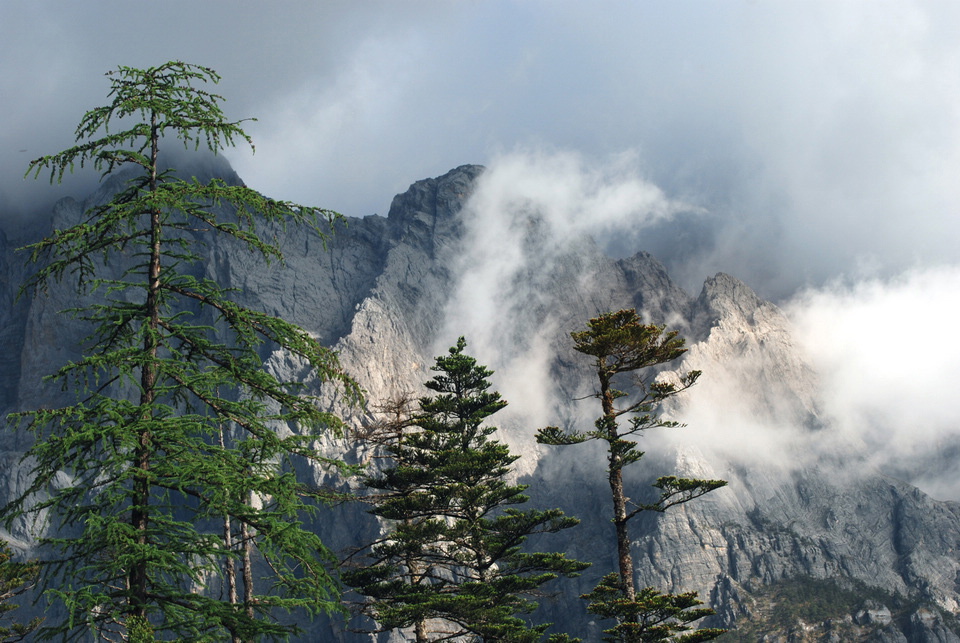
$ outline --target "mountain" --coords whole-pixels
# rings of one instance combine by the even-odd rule
[[[702,369],[702,380],[666,412],[690,426],[643,438],[647,453],[627,491],[639,495],[657,476],[676,473],[729,480],[728,487],[662,515],[643,515],[631,525],[640,583],[668,591],[695,590],[719,612],[710,624],[736,628],[728,640],[803,641],[960,641],[960,504],[933,500],[912,486],[864,466],[856,446],[839,441],[819,401],[821,384],[792,338],[787,316],[734,277],[718,273],[695,298],[673,283],[661,263],[644,251],[622,259],[609,258],[590,238],[564,236],[547,214],[519,204],[514,211],[491,214],[474,204],[484,180],[481,166],[463,166],[436,178],[419,181],[394,199],[387,217],[346,218],[327,242],[293,229],[274,231],[283,244],[287,266],[269,265],[227,243],[210,242],[206,276],[236,288],[241,302],[298,323],[332,346],[375,404],[403,392],[419,393],[435,357],[465,334],[469,353],[496,371],[492,382],[511,405],[494,419],[503,440],[522,456],[515,469],[537,506],[558,507],[582,520],[580,527],[533,544],[595,563],[581,578],[555,582],[555,595],[543,597],[540,617],[588,641],[598,640],[603,624],[592,622],[577,598],[616,566],[603,454],[585,447],[545,447],[534,443],[535,430],[547,424],[586,428],[598,414],[589,360],[572,349],[569,333],[600,312],[633,306],[647,319],[680,330],[691,348],[674,370]],[[10,242],[0,233],[0,413],[56,402],[60,393],[42,385],[41,378],[78,352],[84,330],[57,313],[74,300],[65,288],[13,304],[16,287],[26,273]],[[359,506],[336,508],[314,525],[334,547],[346,548],[375,532],[376,526]],[[9,432],[0,435],[0,501],[23,488],[25,437]],[[84,209],[105,199],[118,185],[109,182],[83,202],[67,199],[56,204],[51,227],[77,220]],[[365,444],[327,438],[321,448],[355,462],[368,461],[371,452]],[[304,640],[365,640],[337,623],[317,621]],[[346,411],[332,394],[327,402],[359,427],[376,419],[373,410]],[[21,523],[7,535],[21,552],[33,552],[33,534]],[[298,365],[274,353],[267,366],[296,376]],[[223,167],[214,169],[232,182],[240,179]]]

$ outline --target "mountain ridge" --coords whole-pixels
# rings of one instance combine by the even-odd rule
[[[819,379],[793,341],[787,316],[734,277],[721,273],[708,280],[695,298],[673,283],[662,264],[646,252],[611,260],[591,240],[558,238],[543,212],[518,212],[509,220],[519,258],[512,264],[486,264],[498,248],[474,245],[489,225],[471,199],[483,186],[483,167],[467,165],[416,183],[394,198],[387,217],[346,218],[326,241],[295,230],[275,230],[284,247],[285,267],[265,264],[212,240],[204,275],[237,288],[240,302],[292,320],[336,348],[373,403],[401,393],[420,391],[433,357],[466,333],[471,354],[495,370],[494,384],[512,405],[495,419],[501,438],[523,455],[515,474],[530,486],[534,504],[560,507],[584,521],[568,541],[542,543],[596,563],[584,577],[555,586],[562,597],[543,601],[542,613],[560,629],[597,641],[602,624],[590,622],[577,595],[590,590],[602,573],[612,570],[608,513],[600,454],[587,450],[574,455],[536,445],[532,433],[544,423],[587,426],[599,412],[588,401],[574,402],[592,391],[588,360],[574,351],[568,337],[599,312],[634,307],[649,320],[682,330],[690,349],[676,370],[703,369],[703,381],[667,411],[691,426],[650,439],[647,457],[630,483],[639,490],[658,475],[676,472],[729,479],[730,487],[659,516],[643,516],[633,528],[639,583],[670,591],[695,589],[719,611],[713,622],[728,627],[764,611],[757,603],[764,588],[798,579],[843,580],[913,597],[919,606],[903,618],[860,630],[860,641],[960,641],[948,620],[960,613],[960,505],[935,501],[910,485],[870,472],[855,476],[856,454],[827,453],[811,446],[831,430],[818,398]],[[0,350],[19,359],[0,362],[0,412],[58,399],[40,380],[77,347],[83,332],[55,314],[73,300],[66,287],[0,310]],[[343,547],[376,526],[355,507],[335,526],[317,524],[332,544]],[[5,499],[24,483],[16,456],[26,448],[23,437],[8,432],[0,438],[0,457],[11,473],[0,485]],[[0,303],[12,300],[13,284],[25,275],[4,236],[0,239]],[[61,200],[52,214],[58,224],[80,217],[84,205],[109,197],[109,185],[83,201]],[[369,447],[325,437],[320,447],[355,462],[369,457]],[[346,410],[332,394],[326,403],[358,426],[376,419],[373,410]],[[321,640],[356,640],[338,626],[322,620],[310,629]],[[826,641],[845,620],[808,631]],[[280,355],[267,355],[269,368],[297,369]],[[30,547],[25,524],[12,534],[18,547]],[[470,295],[486,296],[487,310],[470,309]],[[788,633],[771,627],[769,640],[787,640]]]

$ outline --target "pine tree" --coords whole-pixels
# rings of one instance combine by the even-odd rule
[[[538,442],[554,445],[570,445],[598,439],[607,443],[607,474],[612,500],[619,569],[619,574],[605,576],[594,591],[581,597],[589,601],[589,612],[618,621],[605,640],[623,642],[668,640],[673,634],[691,629],[687,623],[713,613],[709,608],[686,611],[700,604],[695,594],[663,594],[650,587],[636,592],[628,520],[645,511],[663,512],[672,507],[687,502],[725,485],[725,481],[662,476],[655,482],[660,497],[649,503],[632,502],[624,493],[623,468],[640,461],[644,453],[637,450],[636,438],[649,429],[682,426],[676,422],[664,420],[656,411],[661,403],[692,386],[701,374],[698,370],[685,373],[675,382],[634,378],[639,394],[632,396],[615,388],[615,378],[672,361],[685,352],[684,341],[676,331],[665,332],[664,326],[643,323],[634,310],[621,310],[590,319],[587,330],[571,333],[575,350],[594,357],[599,389],[595,395],[601,401],[602,413],[596,421],[594,430],[566,432],[557,427],[547,427],[538,432]],[[721,635],[723,630],[705,629],[692,634],[684,634],[676,641],[706,641]],[[629,426],[623,427],[618,420],[623,416],[629,416]],[[619,407],[617,400],[625,400]]]
[[[523,544],[530,535],[559,532],[580,522],[558,510],[522,510],[516,507],[526,502],[525,486],[507,483],[511,464],[517,460],[506,445],[490,437],[497,428],[482,423],[506,405],[497,392],[488,392],[490,371],[463,353],[466,343],[462,337],[446,356],[438,357],[433,368],[438,374],[425,385],[437,395],[420,399],[420,412],[407,417],[397,412],[381,433],[392,465],[366,478],[366,485],[376,491],[371,512],[390,524],[389,532],[371,546],[367,566],[344,575],[345,581],[370,600],[363,604],[363,612],[377,621],[380,631],[412,627],[414,639],[419,643],[469,635],[476,641],[540,641],[549,624],[529,625],[517,615],[530,612],[537,606],[532,597],[542,585],[560,575],[574,576],[588,565],[556,552],[523,552]],[[550,640],[569,640],[560,634]]]
[[[37,617],[27,623],[18,622],[9,614],[19,606],[11,602],[11,600],[30,590],[36,583],[39,567],[36,562],[18,563],[12,560],[13,555],[7,543],[0,541],[0,643],[11,643],[22,640],[41,626],[42,617]]]
[[[359,389],[338,364],[337,356],[296,325],[237,304],[230,290],[202,276],[203,246],[219,236],[269,261],[282,261],[281,248],[262,231],[300,224],[322,239],[339,214],[267,198],[242,185],[183,178],[158,163],[162,143],[218,152],[240,140],[253,145],[238,121],[227,120],[219,105],[223,98],[203,88],[220,77],[210,68],[174,61],[144,70],[121,66],[109,73],[111,103],[87,112],[76,130],[77,146],[32,161],[27,175],[49,170],[51,182],[89,162],[104,178],[122,169],[128,179],[108,203],[90,208],[78,223],[27,247],[38,269],[21,290],[43,292],[61,280],[77,290],[83,303],[69,313],[93,329],[83,357],[62,367],[49,378],[75,394],[73,404],[14,413],[10,419],[21,430],[33,431],[35,441],[23,460],[32,464],[32,483],[24,494],[0,510],[7,524],[23,514],[49,515],[53,525],[42,541],[53,553],[42,562],[46,595],[65,604],[69,617],[44,629],[47,637],[77,638],[92,630],[98,640],[173,638],[247,641],[285,638],[299,627],[278,620],[283,610],[302,609],[311,614],[339,609],[339,588],[330,571],[335,557],[302,522],[317,509],[323,493],[298,481],[290,462],[306,458],[334,468],[343,464],[320,457],[311,447],[318,431],[340,431],[342,421],[321,409],[315,396],[296,382],[281,381],[262,367],[261,354],[279,349],[309,365],[320,381],[339,387],[347,399],[358,400]],[[235,564],[243,567],[244,599],[217,597],[227,567]],[[269,574],[262,587],[255,588],[251,565],[260,560]]]

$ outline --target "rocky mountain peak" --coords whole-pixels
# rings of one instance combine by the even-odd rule
[[[464,165],[450,171],[439,177],[417,181],[405,192],[394,197],[388,215],[388,219],[396,237],[411,240],[417,239],[426,248],[432,248],[436,237],[458,237],[461,231],[458,215],[465,199],[472,193],[475,181],[485,169],[480,165]]]
[[[735,321],[748,325],[755,324],[754,315],[760,309],[770,305],[761,300],[752,289],[741,281],[730,275],[722,272],[706,280],[700,293],[695,303],[695,314],[701,324],[712,325],[720,320]]]

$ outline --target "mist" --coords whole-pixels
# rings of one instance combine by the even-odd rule
[[[850,474],[879,472],[905,479],[940,499],[960,499],[957,471],[960,448],[960,400],[953,390],[960,377],[960,338],[953,328],[960,309],[960,265],[919,266],[884,278],[858,273],[799,291],[764,313],[784,320],[791,333],[779,354],[769,342],[767,348],[737,356],[718,353],[709,344],[694,346],[682,368],[703,368],[704,375],[673,412],[689,426],[650,438],[650,446],[694,451],[699,459],[720,470],[732,465],[785,472],[840,461]],[[639,251],[651,233],[677,225],[710,221],[711,213],[672,197],[648,179],[635,155],[620,155],[601,163],[572,152],[519,150],[495,159],[478,181],[463,210],[465,230],[463,247],[455,248],[458,279],[435,351],[438,355],[461,334],[467,337],[470,353],[495,370],[494,384],[511,404],[501,415],[513,445],[526,453],[539,449],[532,439],[535,428],[560,423],[579,428],[590,427],[597,411],[587,402],[574,402],[570,390],[560,390],[551,374],[556,358],[571,360],[567,332],[584,327],[587,320],[563,317],[549,307],[564,295],[553,290],[553,277],[568,269],[588,274],[594,252],[614,253],[632,245]],[[575,287],[600,313],[613,304],[589,293],[603,289],[583,278]],[[588,360],[584,360],[583,395],[592,393]],[[666,320],[668,324],[686,331],[684,320]],[[814,418],[796,409],[816,409]]]
[[[557,421],[558,409],[570,414],[569,404],[549,376],[558,349],[554,338],[575,321],[558,316],[551,306],[566,295],[556,291],[555,278],[583,261],[588,268],[593,254],[598,253],[591,236],[638,235],[647,226],[689,210],[685,204],[669,199],[661,190],[640,175],[634,155],[620,155],[604,162],[594,162],[576,153],[520,150],[497,157],[479,178],[462,211],[465,229],[462,246],[453,249],[458,280],[444,315],[444,329],[434,350],[441,351],[459,335],[467,337],[472,355],[482,356],[496,372],[495,383],[508,400],[515,400],[502,415],[509,424],[526,427],[521,433],[511,433],[518,442],[512,445],[527,452],[535,448],[532,429]],[[594,286],[583,280],[575,288],[590,291]],[[610,305],[598,299],[597,308]]]
[[[912,269],[888,279],[870,279],[852,283],[835,282],[823,288],[802,292],[786,306],[799,342],[822,377],[824,407],[832,421],[831,426],[842,438],[862,444],[870,465],[908,480],[939,499],[960,500],[958,447],[960,443],[960,400],[956,393],[956,384],[960,379],[960,336],[956,331],[956,320],[960,310],[960,265],[947,265]]]
[[[791,399],[777,391],[777,380],[770,377],[766,391],[744,390],[742,373],[762,374],[768,366],[746,358],[696,363],[706,371],[697,386],[689,392],[680,416],[689,426],[671,437],[673,445],[693,445],[706,460],[788,472],[835,463],[835,475],[853,476],[878,472],[910,482],[939,500],[960,500],[960,404],[954,387],[960,376],[960,338],[955,329],[960,307],[960,265],[947,265],[907,270],[890,278],[838,279],[821,288],[806,289],[783,304],[783,312],[790,321],[792,347],[815,374],[817,386],[806,401],[820,411],[813,425],[791,415]],[[781,379],[791,377],[792,364],[778,364]],[[758,412],[757,397],[770,402]]]

